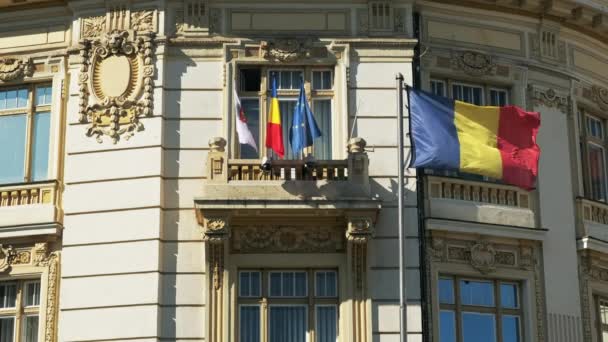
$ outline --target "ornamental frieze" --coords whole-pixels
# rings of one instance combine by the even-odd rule
[[[264,58],[272,61],[281,62],[289,62],[309,57],[311,56],[312,41],[309,39],[276,39],[274,40],[262,42],[261,47]]]
[[[234,253],[283,253],[287,252],[300,253],[331,253],[340,252],[345,250],[345,242],[342,227],[328,227],[322,226],[316,227],[284,226],[260,225],[250,225],[252,226],[235,227],[232,232],[233,234],[231,247]]]
[[[492,56],[472,51],[466,51],[452,56],[451,63],[452,69],[462,71],[466,74],[473,76],[496,75],[498,66],[492,61]]]
[[[569,109],[569,97],[566,95],[557,93],[553,88],[540,88],[529,84],[528,89],[529,94],[534,106],[538,106],[543,105],[550,108],[555,108],[561,111],[562,113],[567,114]]]
[[[0,81],[6,82],[24,78],[24,77],[28,77],[33,75],[34,67],[31,58],[25,58],[21,59],[8,57],[0,57]]]
[[[153,111],[153,77],[155,73],[154,58],[154,33],[148,33],[135,37],[128,31],[114,30],[94,39],[83,39],[80,53],[82,60],[79,78],[79,122],[88,123],[86,131],[87,136],[96,138],[99,143],[103,142],[102,137],[106,136],[116,143],[121,139],[128,139],[137,132],[143,130],[144,126],[139,119],[145,116],[151,116]]]

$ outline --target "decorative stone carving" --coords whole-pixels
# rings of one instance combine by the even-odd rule
[[[29,251],[16,251],[10,263],[14,265],[29,264],[31,260],[31,255]]]
[[[81,33],[81,38],[92,38],[97,37],[101,34],[106,31],[106,16],[95,16],[83,18]]]
[[[221,33],[222,29],[222,14],[221,9],[217,8],[211,8],[209,12],[209,31],[215,33]]]
[[[28,76],[32,76],[34,70],[32,60],[29,58],[20,59],[8,57],[0,57],[0,80],[5,82],[10,81],[16,80]]]
[[[492,60],[491,56],[476,52],[470,51],[466,51],[452,57],[451,62],[452,68],[455,70],[460,70],[467,74],[472,76],[495,75],[497,70],[497,65]]]
[[[306,58],[310,56],[310,50],[312,46],[312,41],[309,39],[302,40],[298,39],[277,39],[275,40],[262,42],[261,47],[263,53],[263,57],[271,61],[286,62],[294,61],[302,58]]]
[[[36,243],[33,250],[33,262],[35,266],[39,266],[44,264],[48,258],[48,244],[46,243]]]
[[[606,88],[601,87],[597,86],[592,86],[591,89],[591,94],[592,92],[591,99],[603,110],[608,110],[608,89]]]
[[[351,138],[348,142],[348,153],[363,153],[365,152],[366,142],[364,139],[359,137]]]
[[[46,320],[44,342],[52,342],[56,340],[57,315],[58,299],[58,292],[59,266],[58,268],[59,260],[59,252],[54,252],[49,254],[43,263],[48,266],[48,281],[46,293]]]
[[[154,11],[150,10],[146,11],[131,12],[131,28],[136,31],[156,31],[154,27]]]
[[[232,231],[233,235],[232,242],[232,250],[236,253],[283,253],[287,252],[296,253],[332,253],[344,251],[344,238],[339,227],[308,227],[257,225],[259,226],[235,227]]]
[[[362,244],[367,243],[369,239],[373,236],[374,230],[372,219],[369,217],[348,217],[348,224],[346,233],[346,237],[348,241],[356,244]]]
[[[226,216],[220,216],[216,217],[205,217],[204,221],[203,232],[203,240],[212,244],[221,244],[229,238],[230,234],[229,220],[230,218]]]
[[[369,13],[367,9],[359,9],[357,12],[358,29],[358,33],[361,35],[367,35],[369,32]]]
[[[483,241],[472,246],[470,251],[471,255],[470,259],[471,265],[482,273],[487,274],[495,271],[496,257],[496,252],[493,246],[489,243]]]
[[[550,108],[556,108],[565,114],[569,113],[568,112],[569,104],[569,100],[568,96],[564,95],[559,95],[555,90],[551,88],[547,89],[542,89],[531,85],[527,87],[534,105],[535,106],[543,105]]]
[[[83,47],[81,51],[82,62],[79,84],[80,97],[79,120],[84,123],[89,123],[86,133],[87,136],[95,136],[98,142],[102,143],[102,136],[107,136],[116,144],[121,137],[128,139],[137,131],[143,130],[145,126],[138,120],[142,116],[151,116],[153,107],[153,79],[155,68],[153,63],[154,33],[150,32],[136,38],[131,37],[128,31],[113,30],[94,40],[83,39],[82,43]],[[94,100],[91,104],[90,95],[94,96]]]
[[[15,255],[15,251],[12,246],[9,245],[7,248],[4,248],[2,244],[0,244],[0,272],[4,272],[9,269],[13,260]]]

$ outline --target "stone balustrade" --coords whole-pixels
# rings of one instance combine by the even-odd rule
[[[512,186],[486,182],[482,182],[470,181],[463,179],[443,177],[427,176],[428,191],[431,198],[438,198],[477,202],[494,204],[513,207],[525,208],[530,209],[530,196],[528,191]]]
[[[608,225],[608,204],[590,200],[582,198],[577,199],[578,215],[584,222],[591,222],[597,224]]]
[[[348,144],[348,157],[343,160],[316,160],[312,159],[298,160],[273,160],[264,168],[261,159],[228,159],[226,153],[226,140],[222,138],[212,138],[209,142],[210,149],[207,162],[207,181],[214,182],[249,181],[253,182],[260,181],[347,181],[361,183],[365,185],[369,185],[368,172],[369,160],[364,150],[366,145],[365,139],[360,138],[352,138]]]
[[[57,185],[56,182],[45,182],[43,183],[34,183],[14,185],[4,186],[0,186],[0,207],[9,207],[29,205],[40,204],[54,204],[56,200]]]

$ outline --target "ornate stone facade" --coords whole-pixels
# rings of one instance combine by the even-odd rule
[[[471,76],[495,75],[497,71],[497,65],[493,61],[491,56],[476,52],[470,51],[466,51],[461,53],[456,53],[451,60],[451,65],[454,70],[459,70]]]
[[[32,76],[34,70],[33,67],[32,60],[28,58],[21,59],[8,57],[0,57],[0,81],[5,82],[13,81],[20,79],[24,77]]]

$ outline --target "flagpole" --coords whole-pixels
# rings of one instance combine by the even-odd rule
[[[400,320],[400,342],[407,342],[407,312],[406,297],[405,274],[405,250],[404,235],[405,231],[404,226],[403,209],[404,195],[403,191],[404,185],[404,131],[403,122],[404,118],[403,111],[404,106],[403,99],[403,92],[404,76],[399,72],[396,76],[397,90],[397,117],[398,121],[397,125],[398,133],[398,228],[399,250],[399,298]]]

